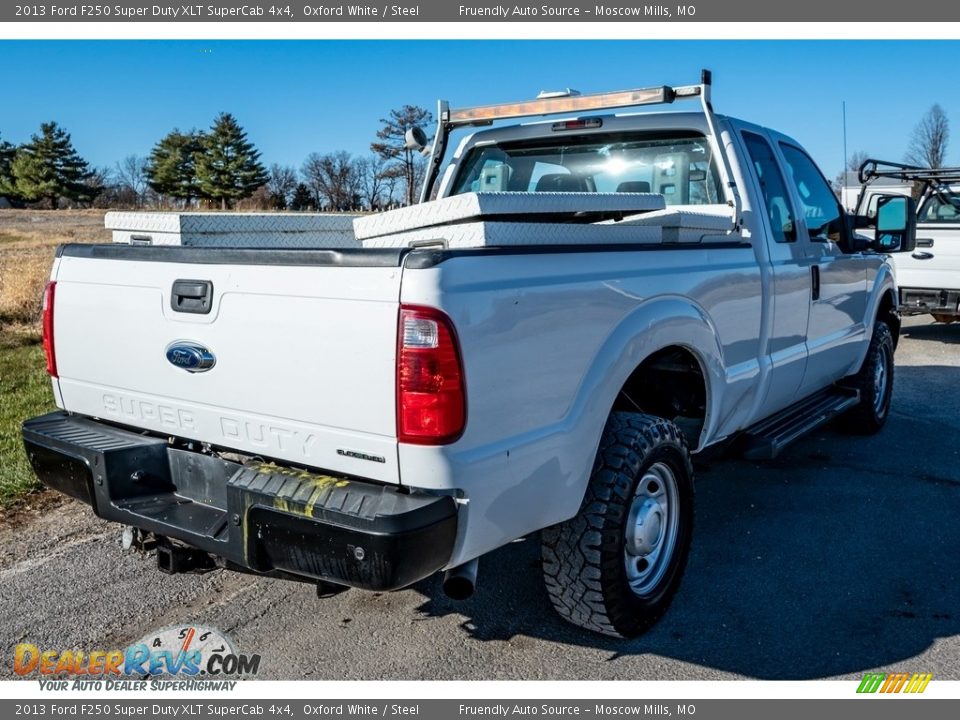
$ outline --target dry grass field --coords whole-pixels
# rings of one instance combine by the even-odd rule
[[[66,242],[101,242],[110,240],[110,233],[103,228],[103,210],[59,211],[0,210],[0,507],[19,502],[37,486],[22,450],[19,428],[25,418],[52,409],[52,399],[41,347],[39,321],[42,290],[50,272],[56,246]]]
[[[56,211],[0,210],[0,332],[6,333],[12,326],[22,330],[39,319],[39,303],[43,287],[48,277],[56,245],[67,242],[109,242],[110,235],[103,225],[104,210]]]

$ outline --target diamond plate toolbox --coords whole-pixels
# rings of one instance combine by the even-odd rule
[[[362,240],[363,247],[371,248],[418,247],[469,248],[474,247],[524,245],[529,246],[595,244],[656,244],[662,242],[662,228],[612,225],[511,222],[491,222],[481,221],[440,226],[404,232]]]
[[[110,212],[105,215],[105,227],[113,232],[113,242],[130,244],[175,245],[204,247],[297,248],[341,248],[360,247],[353,234],[353,215],[342,214],[296,213],[242,213]]]
[[[629,214],[665,209],[665,200],[661,194],[641,193],[496,192],[492,193],[467,193],[377,214],[355,218],[353,224],[355,236],[360,241],[423,228],[482,220],[521,220],[525,218],[548,225],[552,215],[559,221],[578,214],[622,213]]]

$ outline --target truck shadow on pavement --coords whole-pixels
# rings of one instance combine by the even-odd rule
[[[697,524],[694,547],[681,590],[666,616],[648,634],[628,642],[605,638],[567,625],[554,614],[539,579],[539,539],[534,536],[507,546],[481,559],[477,595],[462,604],[444,598],[436,577],[416,587],[430,598],[419,609],[429,615],[465,614],[464,629],[473,640],[506,640],[526,636],[608,652],[607,662],[628,663],[637,655],[659,655],[729,673],[767,679],[806,679],[856,674],[887,666],[919,672],[932,670],[910,661],[939,639],[960,634],[960,459],[956,438],[960,430],[960,367],[898,367],[894,411],[884,431],[873,437],[849,436],[830,427],[796,444],[775,461],[758,463],[735,460],[712,461],[698,468]],[[584,677],[603,679],[607,673],[597,664]],[[939,397],[940,411],[929,412],[932,397]],[[937,387],[924,389],[932,376]]]
[[[947,344],[960,344],[960,323],[945,324],[941,323],[931,323],[927,324],[904,324],[901,331],[901,335],[912,340],[933,341],[938,341]]]

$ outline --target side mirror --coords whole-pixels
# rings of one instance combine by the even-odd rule
[[[871,248],[878,252],[885,253],[912,252],[916,246],[916,228],[917,204],[913,198],[901,195],[883,195],[878,198],[875,217],[858,216],[855,221],[856,228],[872,228],[876,230],[875,237],[870,244]]]

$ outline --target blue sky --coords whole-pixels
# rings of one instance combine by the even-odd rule
[[[0,137],[15,143],[25,142],[43,121],[55,119],[71,133],[77,150],[95,166],[110,166],[128,154],[147,155],[155,142],[173,128],[206,128],[219,111],[233,112],[263,154],[263,161],[299,166],[306,154],[340,149],[366,154],[383,115],[407,102],[433,109],[441,96],[456,106],[532,98],[539,90],[572,87],[584,92],[697,82],[701,66],[714,70],[714,101],[716,110],[776,128],[803,142],[831,178],[842,167],[841,102],[846,100],[848,151],[864,150],[883,159],[901,160],[915,124],[933,103],[941,103],[955,127],[947,164],[960,165],[960,98],[948,72],[920,71],[924,67],[956,68],[960,59],[960,42],[894,41],[315,41],[0,41]]]

